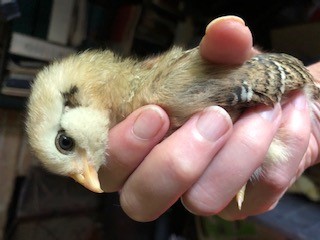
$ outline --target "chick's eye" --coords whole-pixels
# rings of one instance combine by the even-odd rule
[[[61,153],[66,154],[70,153],[74,148],[75,144],[73,139],[71,137],[67,136],[65,132],[64,131],[60,131],[57,135],[55,142],[55,144],[57,148]]]

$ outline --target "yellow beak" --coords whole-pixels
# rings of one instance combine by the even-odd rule
[[[98,178],[98,174],[97,172],[92,165],[89,164],[87,159],[85,158],[83,158],[83,173],[78,173],[70,174],[70,178],[71,176],[74,180],[93,192],[100,193],[104,192],[103,191],[100,186],[100,183]]]

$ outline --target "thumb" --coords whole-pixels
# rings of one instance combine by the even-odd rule
[[[206,29],[206,32],[200,44],[200,52],[202,57],[212,62],[224,64],[242,64],[246,60],[253,56],[258,52],[252,47],[253,43],[252,35],[250,29],[246,26],[244,21],[240,18],[235,16],[225,16],[216,19],[209,23]]]

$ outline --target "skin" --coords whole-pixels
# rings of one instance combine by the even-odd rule
[[[232,220],[241,219],[273,209],[286,190],[306,168],[318,163],[319,135],[319,122],[310,120],[308,104],[304,95],[300,92],[295,92],[284,105],[277,104],[274,108],[260,106],[248,109],[233,126],[228,114],[221,108],[216,106],[208,108],[193,117],[178,130],[163,141],[161,141],[169,126],[168,116],[159,106],[149,105],[137,110],[109,131],[109,162],[99,172],[102,189],[107,192],[119,191],[121,206],[128,216],[137,221],[150,221],[156,219],[178,200],[181,199],[186,209],[197,215],[218,215],[225,219]],[[242,19],[232,16],[228,16],[214,20],[209,24],[200,45],[201,55],[214,63],[240,64],[259,52],[253,48],[252,34]],[[242,210],[238,210],[234,197],[239,190],[248,180],[256,169],[261,166],[269,146],[279,127],[283,126],[292,140],[288,146],[292,156],[287,163],[263,167],[265,175],[252,185],[248,184]],[[308,67],[316,80],[320,81],[320,62]]]

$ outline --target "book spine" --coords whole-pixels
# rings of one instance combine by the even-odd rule
[[[31,35],[38,38],[45,39],[47,38],[48,30],[49,23],[51,18],[51,12],[52,4],[53,0],[40,0],[42,1],[37,0],[36,12],[35,17],[34,15],[35,20],[33,24],[33,33],[29,35]],[[26,1],[29,3],[30,0]]]
[[[11,73],[6,76],[5,77],[2,86],[1,93],[5,95],[21,97],[27,97],[30,93],[31,84],[34,78],[34,75],[26,74]]]
[[[67,0],[69,1],[61,0],[54,0],[52,9],[51,14],[51,18],[49,26],[48,34],[47,39],[50,41],[64,45],[67,45],[68,43],[70,32],[71,27],[73,18],[73,14],[75,5],[75,0]]]
[[[133,5],[129,4],[121,7],[120,8],[114,22],[115,22],[112,31],[111,41],[113,46],[113,50],[120,54],[125,56],[130,54],[137,25],[141,15],[142,9],[142,5]]]

